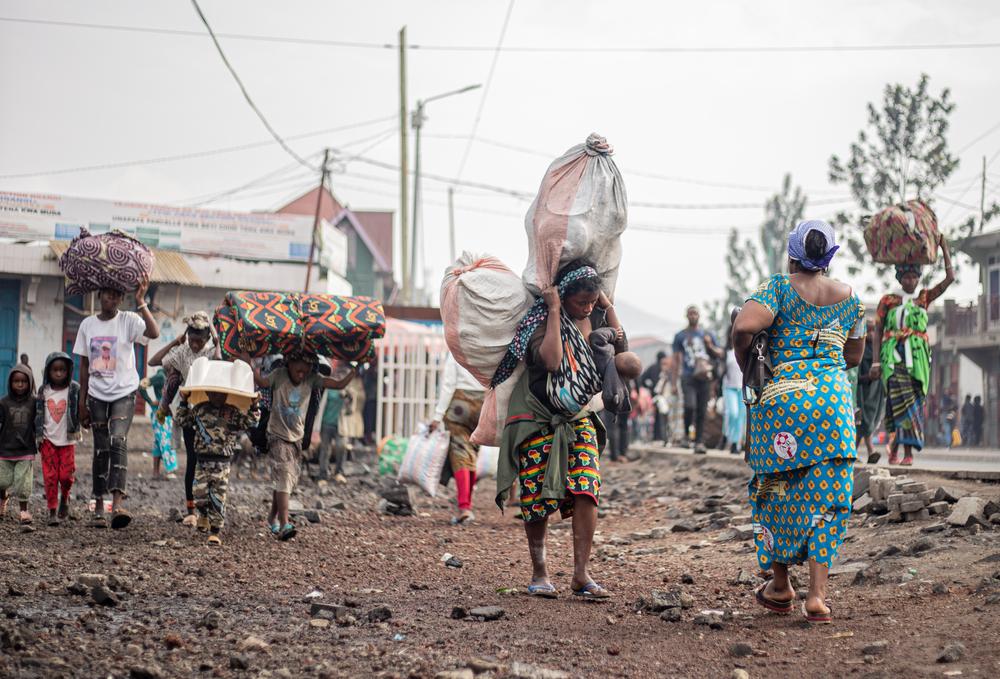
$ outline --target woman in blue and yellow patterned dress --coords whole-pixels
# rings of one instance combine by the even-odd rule
[[[760,568],[773,571],[773,578],[758,589],[756,599],[763,607],[778,613],[790,613],[796,596],[788,580],[788,565],[809,562],[809,592],[801,610],[809,622],[831,622],[831,612],[825,601],[828,570],[845,535],[851,507],[856,434],[851,383],[845,371],[861,362],[865,339],[864,308],[849,286],[824,275],[837,249],[833,229],[826,222],[816,220],[799,223],[788,238],[789,274],[776,274],[759,287],[736,318],[733,334],[736,355],[744,370],[753,334],[768,328],[770,358],[774,366],[774,377],[750,409],[750,435],[748,461],[755,474],[748,487],[754,525],[754,534]]]

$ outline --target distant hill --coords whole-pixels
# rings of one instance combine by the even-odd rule
[[[615,306],[623,326],[631,337],[649,336],[659,338],[669,343],[682,326],[682,322],[672,322],[630,304],[619,297],[615,302]]]

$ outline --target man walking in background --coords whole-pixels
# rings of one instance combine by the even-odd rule
[[[697,306],[691,304],[687,309],[688,327],[676,334],[673,344],[674,359],[673,370],[675,374],[680,368],[684,408],[684,434],[682,446],[689,447],[689,432],[693,424],[695,431],[694,452],[703,455],[706,451],[703,441],[703,430],[709,395],[710,385],[714,377],[713,359],[723,358],[723,350],[719,348],[712,334],[699,326],[700,314]]]

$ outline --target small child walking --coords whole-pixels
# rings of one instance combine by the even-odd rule
[[[198,515],[196,526],[200,532],[208,532],[208,545],[221,545],[220,532],[224,525],[226,503],[232,459],[238,449],[240,436],[256,424],[250,410],[257,395],[253,392],[253,374],[249,366],[241,360],[232,363],[200,357],[192,364],[185,386],[181,388],[181,402],[175,417],[178,425],[194,429],[194,449],[197,456],[193,485],[194,504]]]
[[[75,480],[75,441],[79,438],[80,430],[78,415],[80,385],[72,379],[73,361],[67,353],[53,352],[46,359],[43,375],[43,382],[36,401],[35,431],[40,440],[39,449],[41,457],[49,526],[56,526],[69,517],[70,492]]]
[[[10,495],[16,496],[20,507],[20,524],[26,527],[32,525],[32,516],[28,508],[33,486],[33,460],[37,451],[35,431],[35,385],[31,369],[20,362],[12,368],[8,380],[8,393],[0,402],[0,517],[6,516]]]
[[[268,451],[271,461],[273,488],[272,503],[268,518],[271,533],[283,542],[296,536],[296,529],[289,519],[289,498],[297,484],[301,471],[302,445],[305,432],[305,421],[314,390],[319,389],[344,389],[355,375],[355,371],[344,371],[333,377],[324,377],[315,371],[318,360],[314,354],[297,353],[286,355],[286,364],[275,369],[267,376],[261,376],[259,368],[253,367],[255,381],[258,386],[272,389],[271,411],[268,426]]]
[[[163,404],[164,389],[167,381],[165,372],[161,369],[152,375],[141,380],[139,393],[151,408],[150,416],[153,435],[153,446],[152,450],[153,464],[153,479],[161,479],[161,462],[163,471],[169,476],[176,470],[178,465],[176,453],[173,444],[173,431],[174,427],[173,418],[165,413],[161,418],[159,411]],[[151,388],[153,392],[152,397],[149,392]],[[165,412],[170,412],[168,407]]]

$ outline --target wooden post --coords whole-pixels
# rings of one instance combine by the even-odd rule
[[[402,295],[404,304],[409,303],[411,298],[410,246],[408,226],[408,189],[407,185],[408,175],[407,101],[406,84],[406,26],[399,31],[399,48],[400,136],[400,209],[402,280]]]
[[[328,169],[327,165],[329,153],[328,147],[324,152],[320,181],[318,189],[318,194],[314,218],[311,241],[307,265],[306,278],[304,288],[304,292],[309,292],[310,283],[313,261],[315,253],[318,232],[322,199],[327,177]]]

